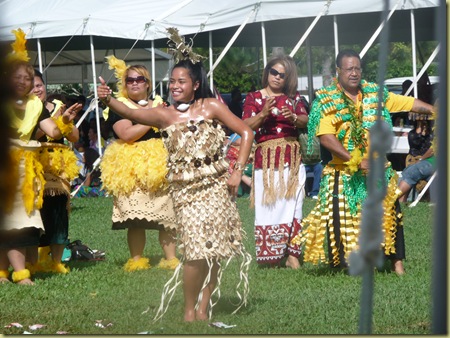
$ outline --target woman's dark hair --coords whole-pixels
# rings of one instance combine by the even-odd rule
[[[93,165],[99,156],[99,154],[95,149],[91,148],[87,148],[86,150],[85,148],[84,155],[85,162],[84,164],[87,171],[89,172],[93,169]]]
[[[285,75],[283,91],[284,94],[293,99],[296,94],[298,83],[298,78],[297,67],[292,57],[283,55],[275,57],[268,61],[263,73],[262,80],[262,87],[264,88],[268,86],[268,79],[269,73],[271,69],[274,65],[279,64],[283,66],[285,70]]]
[[[65,104],[67,104],[66,96],[64,94],[58,93],[52,93],[47,96],[47,102],[53,102],[55,99],[60,101],[64,103]]]
[[[194,100],[206,98],[213,97],[208,85],[207,76],[201,61],[194,64],[189,60],[181,60],[172,68],[172,72],[176,68],[184,68],[188,70],[191,79],[194,85],[197,81],[199,83],[199,87],[197,89],[194,94]]]

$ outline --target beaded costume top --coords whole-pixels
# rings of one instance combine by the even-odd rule
[[[192,120],[186,123],[178,123],[161,130],[161,135],[164,143],[168,151],[168,170],[167,179],[169,182],[190,181],[198,180],[204,177],[212,175],[218,176],[224,173],[228,168],[228,163],[223,154],[223,147],[226,135],[222,127],[217,120],[201,119],[196,121]]]

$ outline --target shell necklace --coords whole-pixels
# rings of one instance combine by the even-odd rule
[[[186,103],[182,102],[177,102],[175,103],[175,107],[178,111],[182,112],[186,112],[189,108],[195,101],[195,99],[192,100]]]

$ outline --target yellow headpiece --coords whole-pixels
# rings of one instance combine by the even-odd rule
[[[108,67],[110,70],[114,70],[115,72],[114,74],[117,80],[117,87],[118,91],[114,94],[118,97],[127,97],[127,93],[123,86],[122,79],[128,67],[123,60],[117,58],[113,55],[111,55],[106,57],[107,61],[108,61],[109,67]]]
[[[26,40],[25,36],[26,34],[20,28],[17,30],[12,30],[12,33],[15,35],[16,39],[11,45],[12,49],[12,52],[7,55],[6,59],[8,63],[15,61],[22,61],[27,62],[30,60],[26,47]]]

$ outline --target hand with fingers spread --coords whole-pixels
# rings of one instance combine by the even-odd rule
[[[78,113],[79,112],[81,111],[82,107],[83,107],[81,103],[76,103],[69,107],[70,108],[65,109],[65,107],[67,106],[63,105],[63,111],[64,111],[62,115],[63,117],[63,121],[66,125],[67,124],[74,120]]]

